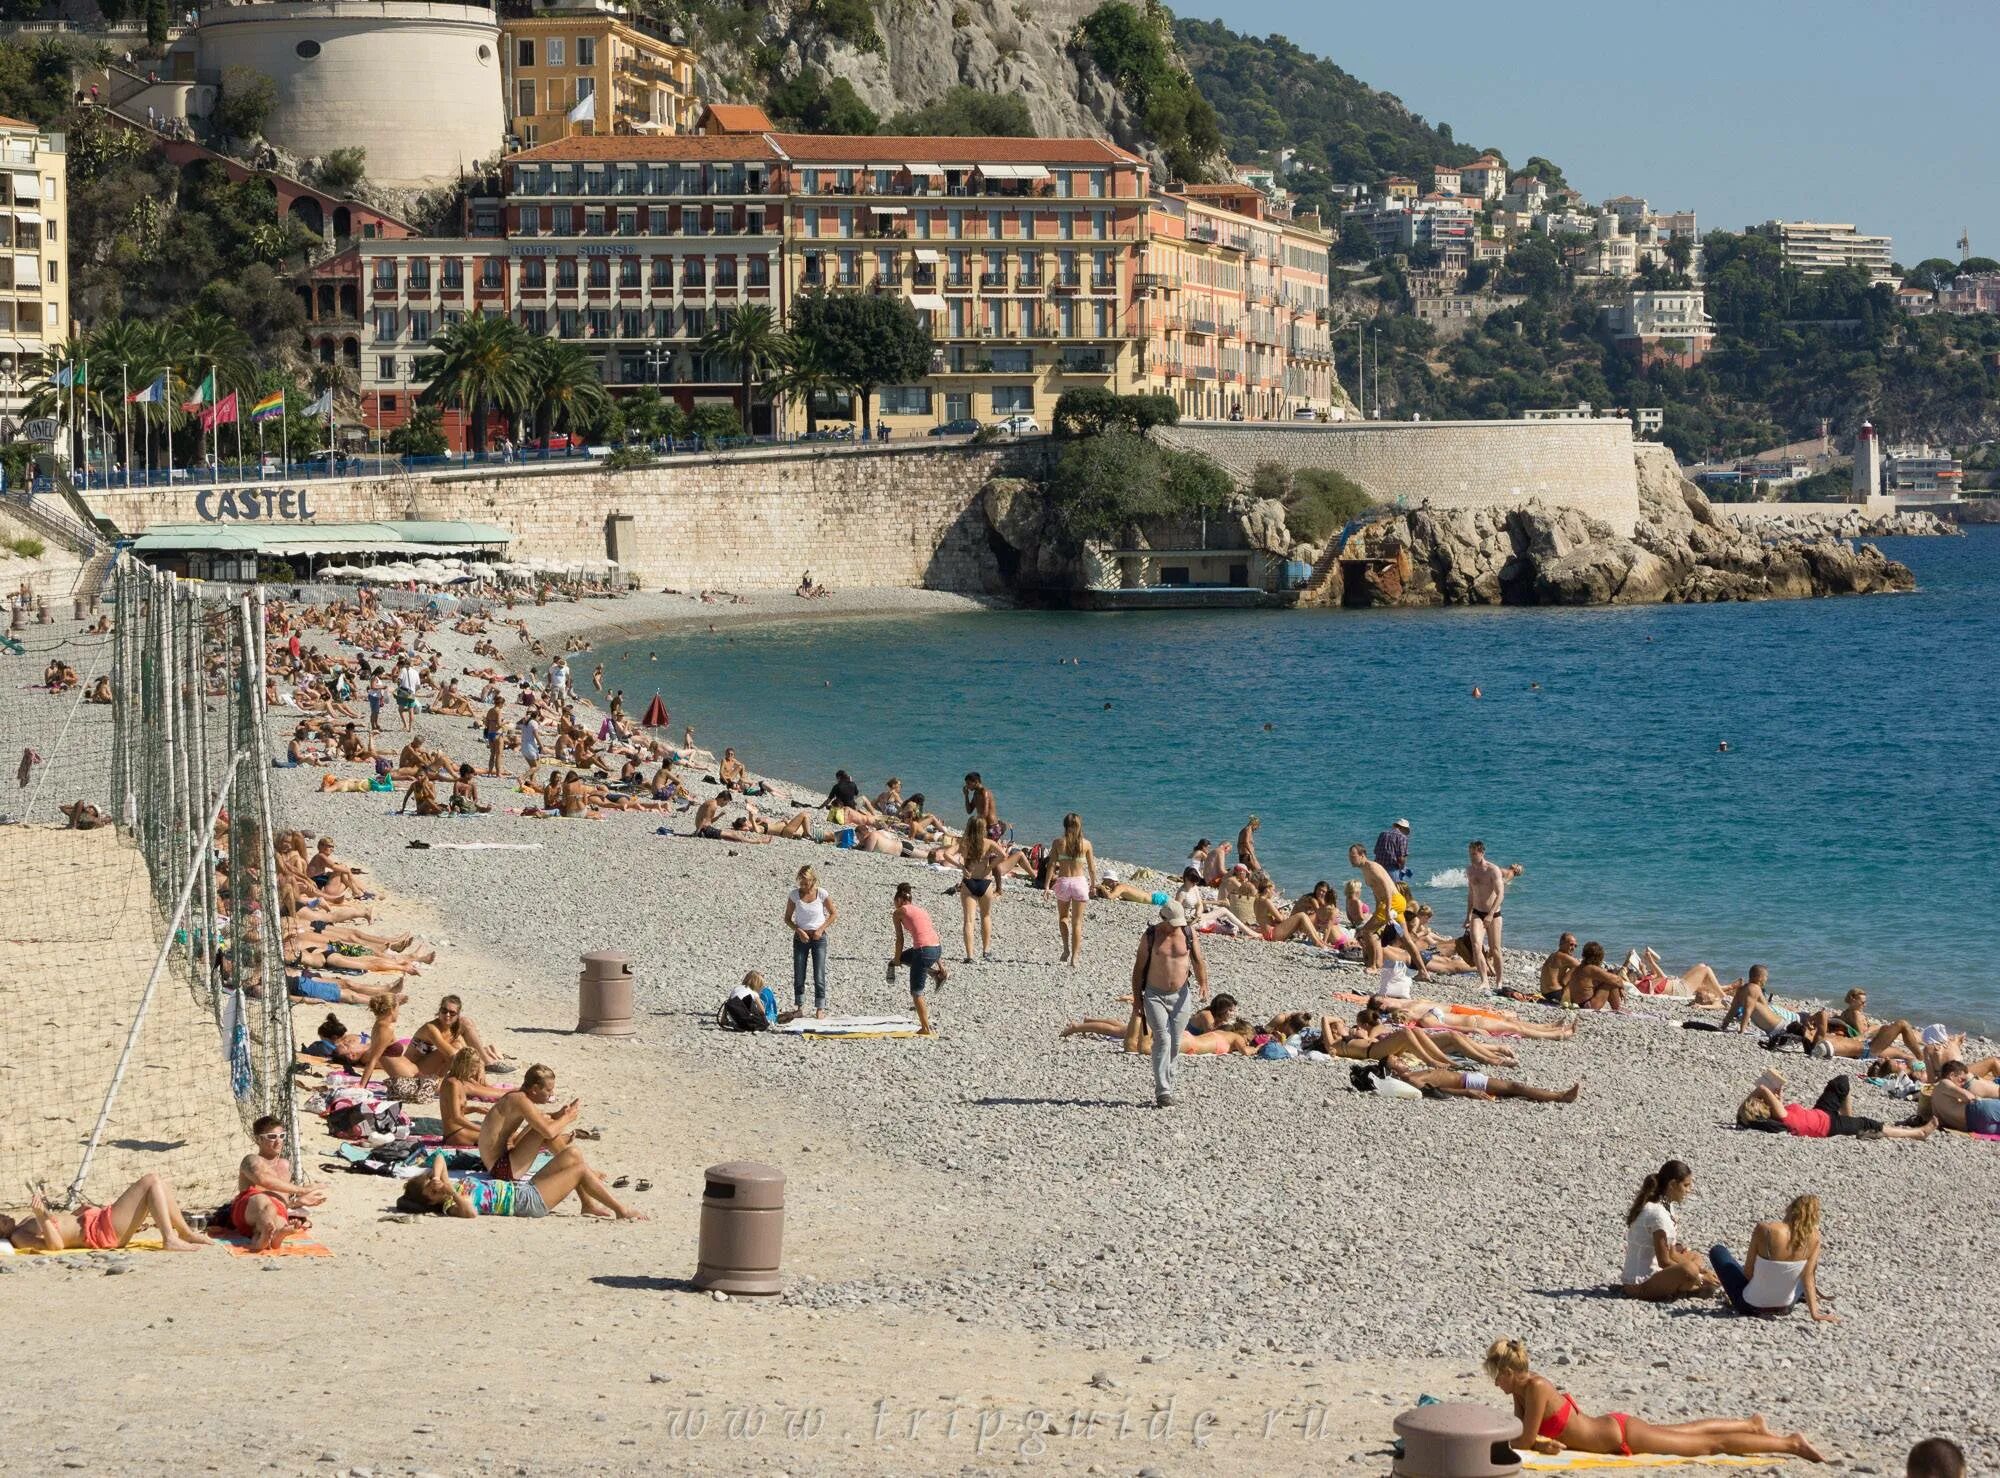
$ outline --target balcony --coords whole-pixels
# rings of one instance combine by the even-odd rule
[[[1072,294],[1081,291],[1083,286],[1083,277],[1065,274],[1057,276],[1050,281],[1050,291],[1055,293]]]
[[[1217,332],[1217,325],[1215,321],[1196,317],[1185,320],[1185,327],[1188,332],[1201,335],[1214,336]]]
[[[1113,292],[1117,291],[1117,284],[1115,276],[1092,277],[1091,284],[1091,290],[1098,293]]]
[[[1150,272],[1140,272],[1134,276],[1134,291],[1145,293],[1173,292],[1177,285],[1166,274]]]
[[[1067,375],[1090,376],[1104,376],[1114,372],[1114,366],[1101,354],[1070,355],[1065,353],[1058,367],[1060,373]]]

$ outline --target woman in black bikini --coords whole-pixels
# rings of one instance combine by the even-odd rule
[[[963,917],[965,963],[974,961],[974,919],[977,914],[980,939],[980,959],[992,960],[992,909],[999,892],[1000,878],[997,868],[1000,861],[1000,849],[988,838],[982,818],[976,814],[968,816],[960,842],[962,876],[959,893]]]
[[[1581,1453],[1629,1456],[1645,1454],[1680,1457],[1790,1455],[1821,1463],[1826,1459],[1801,1433],[1771,1433],[1760,1415],[1745,1419],[1707,1419],[1668,1425],[1655,1424],[1622,1412],[1597,1417],[1582,1413],[1573,1397],[1559,1392],[1550,1380],[1531,1371],[1526,1345],[1518,1339],[1496,1340],[1485,1354],[1484,1368],[1497,1387],[1511,1397],[1524,1434],[1517,1444],[1530,1450],[1551,1453],[1567,1448]]]

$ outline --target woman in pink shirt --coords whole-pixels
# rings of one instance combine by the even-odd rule
[[[921,1035],[933,1035],[925,999],[928,978],[933,976],[940,987],[946,982],[946,970],[940,962],[941,949],[939,936],[928,913],[913,902],[913,888],[908,882],[896,886],[893,909],[894,945],[886,976],[892,983],[898,964],[906,966],[909,972],[911,996]]]

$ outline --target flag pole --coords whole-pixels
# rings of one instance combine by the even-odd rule
[[[237,458],[237,480],[240,484],[244,480],[244,470],[241,433],[242,417],[242,410],[239,397],[235,410],[234,420]]]
[[[172,386],[173,366],[169,364],[163,376],[164,397],[162,403],[165,432],[165,453],[167,476],[167,486],[170,492],[174,482],[173,448],[172,444],[173,430],[171,419],[174,407]]]
[[[123,468],[125,489],[130,490],[130,418],[129,369],[127,364],[121,361],[121,371],[123,447]]]
[[[290,476],[288,439],[288,421],[289,391],[288,387],[281,387],[281,460],[284,478],[288,481]]]

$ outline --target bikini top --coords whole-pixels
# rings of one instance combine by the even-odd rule
[[[1538,1436],[1551,1440],[1558,1440],[1566,1428],[1571,1417],[1578,1410],[1573,1397],[1565,1393],[1562,1398],[1562,1405],[1544,1417],[1537,1430]]]

